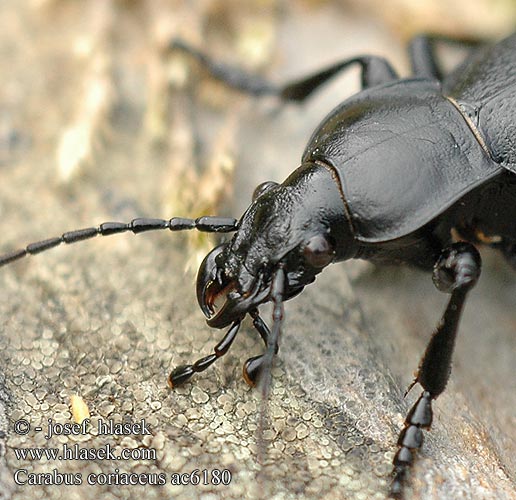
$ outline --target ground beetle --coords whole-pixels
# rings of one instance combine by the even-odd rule
[[[300,293],[330,263],[358,258],[380,263],[405,263],[433,272],[434,285],[451,297],[421,361],[414,384],[419,383],[424,391],[407,415],[395,455],[391,496],[401,497],[404,479],[423,440],[422,429],[428,429],[432,421],[432,401],[443,392],[451,371],[451,360],[461,312],[467,295],[479,278],[481,262],[475,243],[497,247],[516,268],[516,125],[513,111],[516,107],[516,33],[493,46],[438,36],[418,36],[411,41],[409,49],[414,77],[401,80],[388,62],[379,56],[364,56],[347,59],[306,78],[280,86],[217,63],[184,43],[173,42],[172,49],[187,52],[217,78],[252,95],[274,95],[285,101],[301,101],[336,74],[354,65],[361,66],[363,90],[339,105],[318,126],[309,141],[299,167],[281,184],[266,182],[256,187],[252,203],[239,220],[217,217],[157,219],[135,219],[128,223],[110,222],[31,244],[25,248],[0,256],[0,266],[56,246],[102,235],[163,229],[175,231],[191,229],[218,233],[235,232],[233,238],[211,250],[200,266],[197,281],[197,299],[210,327],[229,329],[212,354],[174,370],[169,377],[171,388],[184,382],[195,373],[204,370],[229,350],[244,317],[248,314],[267,347],[264,354],[247,360],[243,376],[253,385],[261,373],[265,388],[279,340],[284,302]],[[467,45],[471,55],[447,76],[435,56],[435,42]],[[273,322],[271,331],[257,312],[259,304],[273,302]]]

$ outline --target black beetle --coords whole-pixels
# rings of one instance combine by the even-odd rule
[[[481,260],[474,244],[486,244],[499,249],[516,268],[516,130],[512,111],[516,105],[516,33],[495,45],[482,45],[466,40],[459,42],[470,46],[471,55],[447,76],[434,56],[435,42],[456,43],[453,39],[435,36],[417,36],[409,45],[414,77],[401,80],[386,60],[372,55],[347,59],[306,78],[280,87],[214,62],[196,50],[176,40],[171,48],[184,51],[201,62],[214,76],[243,91],[255,95],[274,95],[283,100],[302,101],[335,74],[353,65],[361,66],[363,90],[339,105],[318,126],[309,141],[300,166],[281,184],[267,181],[256,188],[253,201],[240,220],[216,217],[157,219],[135,219],[128,223],[109,222],[94,227],[67,232],[58,237],[30,244],[26,248],[0,256],[0,266],[56,246],[102,235],[163,229],[235,233],[232,239],[214,248],[202,262],[197,279],[197,299],[210,327],[229,329],[212,354],[174,370],[168,381],[173,388],[206,368],[228,351],[243,319],[248,313],[267,347],[265,354],[247,360],[243,376],[253,385],[262,373],[266,393],[273,355],[277,352],[284,302],[300,293],[330,263],[358,258],[380,263],[406,263],[432,272],[435,286],[452,295],[427,348],[414,381],[423,387],[422,394],[407,415],[395,457],[391,496],[400,496],[407,471],[423,441],[422,429],[430,428],[432,420],[432,401],[442,393],[449,379],[454,342],[466,295],[479,279]],[[273,325],[270,331],[258,313],[258,306],[269,300],[273,303]]]

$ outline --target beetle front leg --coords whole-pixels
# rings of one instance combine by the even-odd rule
[[[188,365],[182,365],[174,369],[170,374],[168,380],[168,384],[171,389],[173,389],[187,381],[194,373],[198,373],[204,371],[218,359],[226,354],[231,346],[240,328],[241,320],[236,320],[221,341],[214,347],[214,353],[199,359],[195,363]]]
[[[397,443],[399,448],[393,460],[394,469],[390,495],[395,498],[402,498],[403,483],[408,470],[412,463],[414,450],[421,448],[423,440],[422,429],[429,429],[432,422],[432,400],[437,398],[445,389],[451,372],[451,362],[460,318],[467,293],[477,282],[481,267],[480,255],[473,245],[461,242],[453,245],[443,251],[434,267],[433,280],[438,289],[451,295],[443,316],[430,340],[419,366],[416,378],[407,391],[418,382],[423,388],[422,394],[407,415],[404,426]]]
[[[262,372],[263,368],[265,354],[261,354],[250,358],[244,363],[243,370],[243,378],[250,387],[255,387]],[[253,325],[259,334],[266,347],[268,344],[270,335],[270,331],[267,325],[260,316],[257,310],[249,312],[253,319]],[[276,345],[275,353],[276,355],[280,347]]]

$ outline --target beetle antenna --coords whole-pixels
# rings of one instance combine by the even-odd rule
[[[263,464],[265,455],[265,447],[263,439],[263,435],[267,418],[267,403],[270,392],[272,367],[275,354],[278,350],[282,322],[284,315],[284,302],[283,298],[286,285],[286,278],[283,266],[280,265],[274,275],[271,286],[270,297],[273,304],[273,311],[272,315],[273,323],[270,335],[267,336],[267,349],[263,356],[261,366],[259,380],[259,385],[262,395],[262,404],[259,419],[257,433],[258,439],[260,444],[259,449],[259,462]]]
[[[68,244],[92,238],[98,235],[104,236],[131,231],[135,234],[147,231],[167,229],[173,231],[178,231],[195,229],[202,232],[211,232],[222,233],[235,231],[238,227],[238,221],[233,218],[210,216],[205,216],[195,219],[176,217],[170,219],[136,218],[127,223],[117,222],[105,222],[96,227],[90,227],[66,232],[59,236],[32,243],[23,248],[0,255],[0,266],[6,265],[27,256],[43,252],[64,243]]]

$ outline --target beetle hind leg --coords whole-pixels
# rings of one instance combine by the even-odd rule
[[[171,51],[182,51],[197,61],[215,78],[236,89],[251,95],[258,96],[273,95],[285,101],[295,101],[300,102],[306,99],[316,90],[332,78],[350,67],[357,65],[361,67],[361,80],[362,88],[366,88],[396,80],[398,75],[387,60],[381,57],[367,55],[354,57],[343,60],[307,76],[281,85],[274,84],[256,74],[250,74],[236,67],[217,62],[199,50],[180,40],[174,40],[169,47]]]
[[[450,377],[452,355],[461,314],[467,294],[476,283],[479,277],[481,264],[480,256],[474,246],[468,243],[456,243],[443,251],[434,268],[433,280],[438,289],[451,294],[450,298],[441,320],[432,336],[420,363],[415,381],[408,390],[417,382],[422,386],[423,390],[419,398],[408,413],[397,443],[398,450],[393,460],[394,467],[390,495],[394,498],[403,498],[403,485],[409,469],[414,459],[414,451],[422,447],[423,439],[422,429],[429,429],[433,418],[432,403],[444,390]]]

